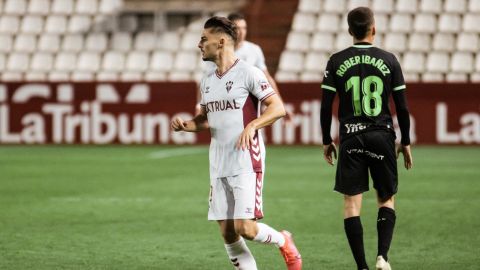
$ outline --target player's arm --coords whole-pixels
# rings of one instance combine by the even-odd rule
[[[203,106],[201,105],[202,101],[201,91],[200,87],[197,87],[197,102],[195,108],[195,116],[202,114],[202,108]],[[207,129],[209,128],[208,121],[209,120],[205,120],[202,124],[203,129]],[[204,107],[203,109],[205,109]],[[206,119],[206,116],[205,117]]]
[[[201,92],[200,87],[197,87],[196,98],[197,103],[196,101],[195,111],[195,115],[197,115],[201,113]]]
[[[392,55],[393,59],[392,83],[393,87],[393,92],[392,94],[396,109],[398,121],[401,133],[401,144],[397,151],[397,158],[400,152],[404,157],[404,165],[407,170],[413,167],[413,160],[410,147],[410,139],[409,135],[410,131],[410,123],[409,112],[405,92],[406,88],[401,67],[398,61],[394,55]]]
[[[266,107],[265,111],[257,118],[248,123],[241,134],[237,142],[237,149],[250,149],[250,144],[253,143],[253,139],[255,135],[255,131],[266,126],[270,125],[280,118],[286,114],[282,101],[279,96],[274,94],[265,99],[263,103]]]
[[[200,111],[193,119],[186,121],[179,117],[176,117],[173,121],[172,119],[171,126],[172,130],[177,131],[198,132],[209,128],[207,119],[207,115],[205,106],[201,106]]]
[[[396,107],[397,117],[401,133],[401,144],[397,150],[397,158],[399,153],[402,153],[404,157],[404,165],[406,169],[411,169],[413,166],[413,160],[410,147],[410,138],[409,134],[410,130],[410,120],[408,107],[406,98],[405,91],[399,90],[401,91],[394,91],[392,95]]]
[[[331,135],[332,109],[335,96],[337,91],[335,87],[336,83],[334,75],[334,63],[331,58],[327,64],[324,75],[321,87],[322,89],[322,100],[320,116],[321,125],[323,142],[324,158],[328,164],[334,166],[334,159],[337,159],[337,153],[335,144],[333,142]]]
[[[332,115],[333,103],[335,96],[336,92],[326,88],[325,89],[322,84],[323,91],[322,96],[321,112],[320,116],[322,132],[324,153],[324,158],[329,165],[334,165],[334,159],[337,159],[337,155],[335,143],[334,145],[331,135],[331,129]]]

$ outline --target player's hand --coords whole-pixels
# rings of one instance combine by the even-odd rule
[[[285,111],[286,113],[284,118],[286,123],[291,123],[293,121],[294,117],[294,113],[289,109],[285,108]]]
[[[247,125],[242,132],[237,142],[236,147],[239,150],[243,150],[247,149],[249,150],[254,138],[256,129],[254,125],[251,123]]]
[[[413,166],[413,159],[412,157],[410,145],[399,145],[401,146],[397,147],[397,160],[399,156],[401,152],[402,153],[404,158],[404,165],[407,170],[411,169]]]
[[[335,163],[336,158],[337,160],[337,154],[336,145],[332,142],[331,144],[323,146],[324,150],[324,158],[328,164],[332,165],[332,167]]]
[[[178,117],[176,117],[171,123],[171,129],[175,131],[182,131],[186,129],[186,124],[182,118]]]

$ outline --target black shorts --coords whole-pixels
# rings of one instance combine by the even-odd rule
[[[370,171],[374,188],[377,190],[379,198],[386,199],[397,193],[398,183],[397,166],[395,148],[395,136],[391,131],[385,130],[374,130],[352,136],[344,140],[340,145],[335,187],[334,190],[347,195],[356,195],[369,190],[368,172]]]

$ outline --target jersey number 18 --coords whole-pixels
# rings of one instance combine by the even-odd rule
[[[365,77],[361,82],[359,76],[354,76],[350,77],[346,83],[346,92],[349,92],[350,89],[353,89],[353,94],[352,100],[354,111],[354,116],[360,116],[362,113],[362,108],[365,115],[370,116],[375,116],[379,115],[382,109],[382,99],[381,95],[383,92],[383,81],[377,76],[372,76]],[[361,99],[360,88],[360,82],[363,94]],[[372,99],[373,101],[373,107],[372,104]]]

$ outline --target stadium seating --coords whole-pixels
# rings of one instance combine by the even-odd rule
[[[0,19],[0,33],[4,33],[15,34],[19,31],[20,26],[20,22],[19,17],[5,14],[6,15],[1,16]]]
[[[0,37],[0,53],[6,53],[10,52],[13,46],[13,40],[11,35],[5,34],[1,34]]]
[[[417,33],[413,33],[412,35],[411,33],[408,43],[408,47],[409,51],[416,52],[423,52],[425,53],[430,51],[431,49],[431,36],[427,34]]]
[[[480,28],[480,0],[347,0],[343,1],[313,0],[300,0],[285,47],[280,59],[280,64],[276,76],[279,81],[305,80],[309,81],[319,79],[312,72],[322,73],[326,66],[313,66],[313,62],[322,63],[318,58],[328,56],[351,45],[352,40],[347,31],[346,15],[349,9],[360,6],[368,6],[375,12],[376,30],[375,45],[393,52],[402,65],[407,81],[439,82],[444,81],[453,82],[480,81],[480,42],[479,38]],[[310,43],[307,49],[306,42]]]
[[[64,34],[67,28],[67,19],[65,16],[59,15],[51,15],[46,18],[45,32],[49,33]]]
[[[199,37],[205,17],[174,19],[168,23],[176,27],[159,27],[160,31],[144,30],[142,18],[127,11],[124,0],[0,0],[0,81],[16,80],[104,80],[108,81],[119,80],[197,80],[201,77],[203,64],[197,48]],[[279,62],[276,77],[279,81],[321,81],[328,56],[351,45],[352,39],[347,30],[346,15],[349,10],[358,6],[369,6],[375,11],[376,31],[375,45],[394,52],[403,67],[407,81],[480,81],[480,39],[480,0],[300,0],[288,34],[285,38],[285,47]]]
[[[442,4],[442,0],[421,0],[420,5],[420,10],[422,13],[431,14],[439,14],[443,9]]]
[[[49,0],[30,0],[28,8],[28,13],[32,14],[45,16],[48,15],[51,1]]]
[[[46,53],[37,53],[33,55],[31,67],[32,71],[43,72],[45,73],[49,71],[53,68],[53,58],[52,54]]]
[[[21,31],[25,33],[36,34],[41,34],[43,31],[43,26],[44,22],[42,17],[37,15],[32,15],[30,16],[25,16],[22,21],[21,26]]]

